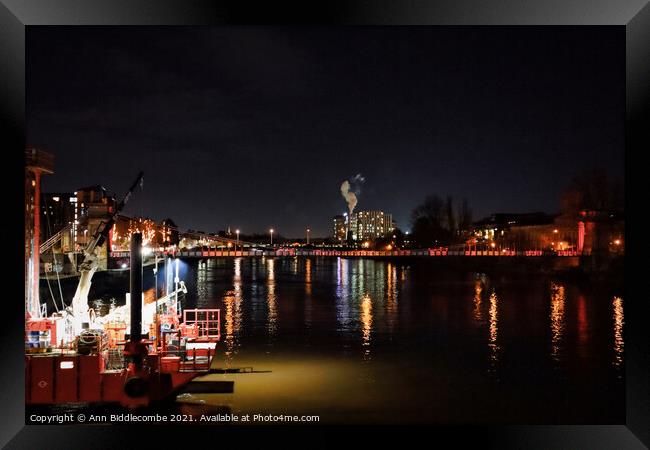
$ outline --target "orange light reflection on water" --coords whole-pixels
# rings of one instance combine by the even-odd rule
[[[372,309],[372,302],[371,297],[367,294],[365,294],[362,299],[360,311],[360,319],[362,327],[362,344],[364,347],[364,356],[369,358],[370,354],[370,347],[372,327],[373,320]]]
[[[497,366],[499,359],[500,347],[498,343],[498,323],[499,319],[498,310],[498,298],[495,292],[493,291],[490,296],[489,301],[489,340],[488,345],[490,352],[490,365],[489,372],[495,374],[497,370]]]
[[[242,310],[241,305],[242,301],[241,276],[241,258],[236,258],[234,262],[233,289],[226,291],[223,298],[223,303],[225,307],[225,339],[226,351],[225,349],[226,364],[230,364],[234,355],[235,355],[239,346],[239,336],[241,331],[242,321]]]
[[[612,301],[613,309],[614,331],[614,344],[613,342],[614,357],[613,364],[617,369],[621,369],[623,365],[624,355],[624,340],[623,333],[624,319],[623,298],[615,296]]]
[[[565,288],[563,285],[556,283],[551,283],[551,301],[550,318],[551,340],[551,357],[557,362],[561,361],[565,326]]]

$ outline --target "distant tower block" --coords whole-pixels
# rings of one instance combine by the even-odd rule
[[[34,148],[26,148],[25,153],[25,297],[26,313],[35,318],[41,317],[39,295],[40,219],[41,174],[52,174],[54,170],[54,159],[52,155]]]

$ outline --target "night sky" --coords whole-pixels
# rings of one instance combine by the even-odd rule
[[[231,226],[245,233],[264,232],[271,227],[284,236],[303,236],[307,226],[315,237],[330,234],[331,217],[347,209],[339,190],[342,181],[360,172],[365,178],[357,209],[382,209],[392,213],[399,226],[408,231],[410,212],[428,193],[468,198],[476,219],[495,212],[557,211],[560,192],[580,168],[604,168],[614,177],[623,178],[625,84],[624,33],[621,27],[467,28],[440,27],[290,28],[229,27],[219,28],[27,27],[27,97],[28,143],[55,154],[55,174],[44,178],[44,192],[70,192],[84,186],[102,184],[121,197],[140,169],[145,171],[144,190],[136,194],[124,213],[162,219],[169,216],[181,227],[213,232]]]

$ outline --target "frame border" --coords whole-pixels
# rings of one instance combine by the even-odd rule
[[[236,3],[194,0],[0,0],[0,135],[8,151],[2,156],[11,158],[11,173],[4,173],[12,187],[6,199],[7,208],[16,211],[9,216],[16,218],[23,207],[22,183],[25,140],[25,26],[36,25],[253,25],[259,24],[366,25],[609,25],[624,27],[626,42],[626,197],[628,261],[647,253],[649,245],[641,239],[639,206],[646,199],[630,187],[631,181],[645,179],[637,157],[650,147],[647,128],[650,122],[650,7],[647,0],[550,0],[540,4],[530,0],[505,0],[497,4],[475,0],[442,0],[431,2],[412,0],[398,5],[388,0],[333,1],[292,7],[278,3],[259,5],[244,1]],[[643,265],[626,265],[626,425],[578,426],[541,426],[393,427],[397,432],[381,437],[383,444],[404,445],[404,431],[441,441],[444,437],[454,443],[504,448],[647,448],[650,444],[650,340],[644,319],[648,310],[646,297],[631,293],[644,280]],[[0,347],[3,363],[0,372],[0,390],[3,406],[0,410],[0,445],[12,448],[88,448],[131,447],[135,430],[151,445],[152,439],[163,435],[167,445],[187,445],[186,428],[164,428],[153,425],[36,426],[24,424],[24,394],[22,324],[4,323]],[[330,427],[277,427],[262,427],[266,445],[285,432],[290,432],[294,443],[341,443],[340,438],[329,432]],[[248,444],[251,436],[247,429],[219,427],[219,439]],[[22,220],[5,221],[0,224],[2,235],[22,235]],[[7,294],[4,307],[9,315],[23,316],[22,303]],[[216,441],[214,427],[192,427],[192,437]],[[24,277],[19,265],[4,265],[10,280]],[[24,252],[20,239],[10,244],[10,253]],[[367,427],[350,427],[349,431],[364,431]]]

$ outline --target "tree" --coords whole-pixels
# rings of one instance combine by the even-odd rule
[[[436,245],[439,234],[436,234],[434,225],[429,218],[422,216],[413,221],[412,226],[412,233],[413,239],[418,245],[427,247]]]
[[[394,236],[393,240],[398,247],[402,247],[404,244],[404,234],[400,228],[395,228],[392,233],[391,238]]]
[[[582,172],[576,175],[562,195],[562,208],[565,213],[572,214],[576,214],[581,210],[612,211],[619,211],[623,209],[624,198],[622,185],[619,180],[611,180],[603,169],[597,169]]]
[[[162,231],[163,237],[162,242],[163,246],[178,245],[180,240],[179,235],[178,227],[175,223],[171,218],[166,218],[161,222],[162,227]]]
[[[426,219],[433,227],[442,227],[443,219],[443,209],[444,203],[442,199],[436,195],[430,195],[425,198],[424,202],[419,205],[412,211],[411,218],[412,223],[414,226],[418,219]]]
[[[448,195],[444,201],[438,195],[430,195],[425,198],[424,202],[419,205],[411,213],[412,240],[421,246],[432,246],[449,244],[455,241],[458,237],[459,231],[469,229],[472,221],[472,215],[467,199],[463,199],[463,201],[455,213],[453,197]]]
[[[472,223],[472,212],[467,199],[463,197],[463,200],[457,211],[457,217],[458,229],[461,231],[468,231]]]
[[[441,198],[436,195],[430,195],[425,198],[424,202],[416,207],[411,214],[411,218],[413,239],[420,245],[425,246],[434,246],[439,244],[448,242],[452,234],[449,229],[448,218],[446,204]]]
[[[445,212],[446,226],[447,230],[451,233],[452,236],[456,234],[457,228],[456,221],[454,215],[453,201],[452,197],[448,195],[446,199],[445,208]]]

